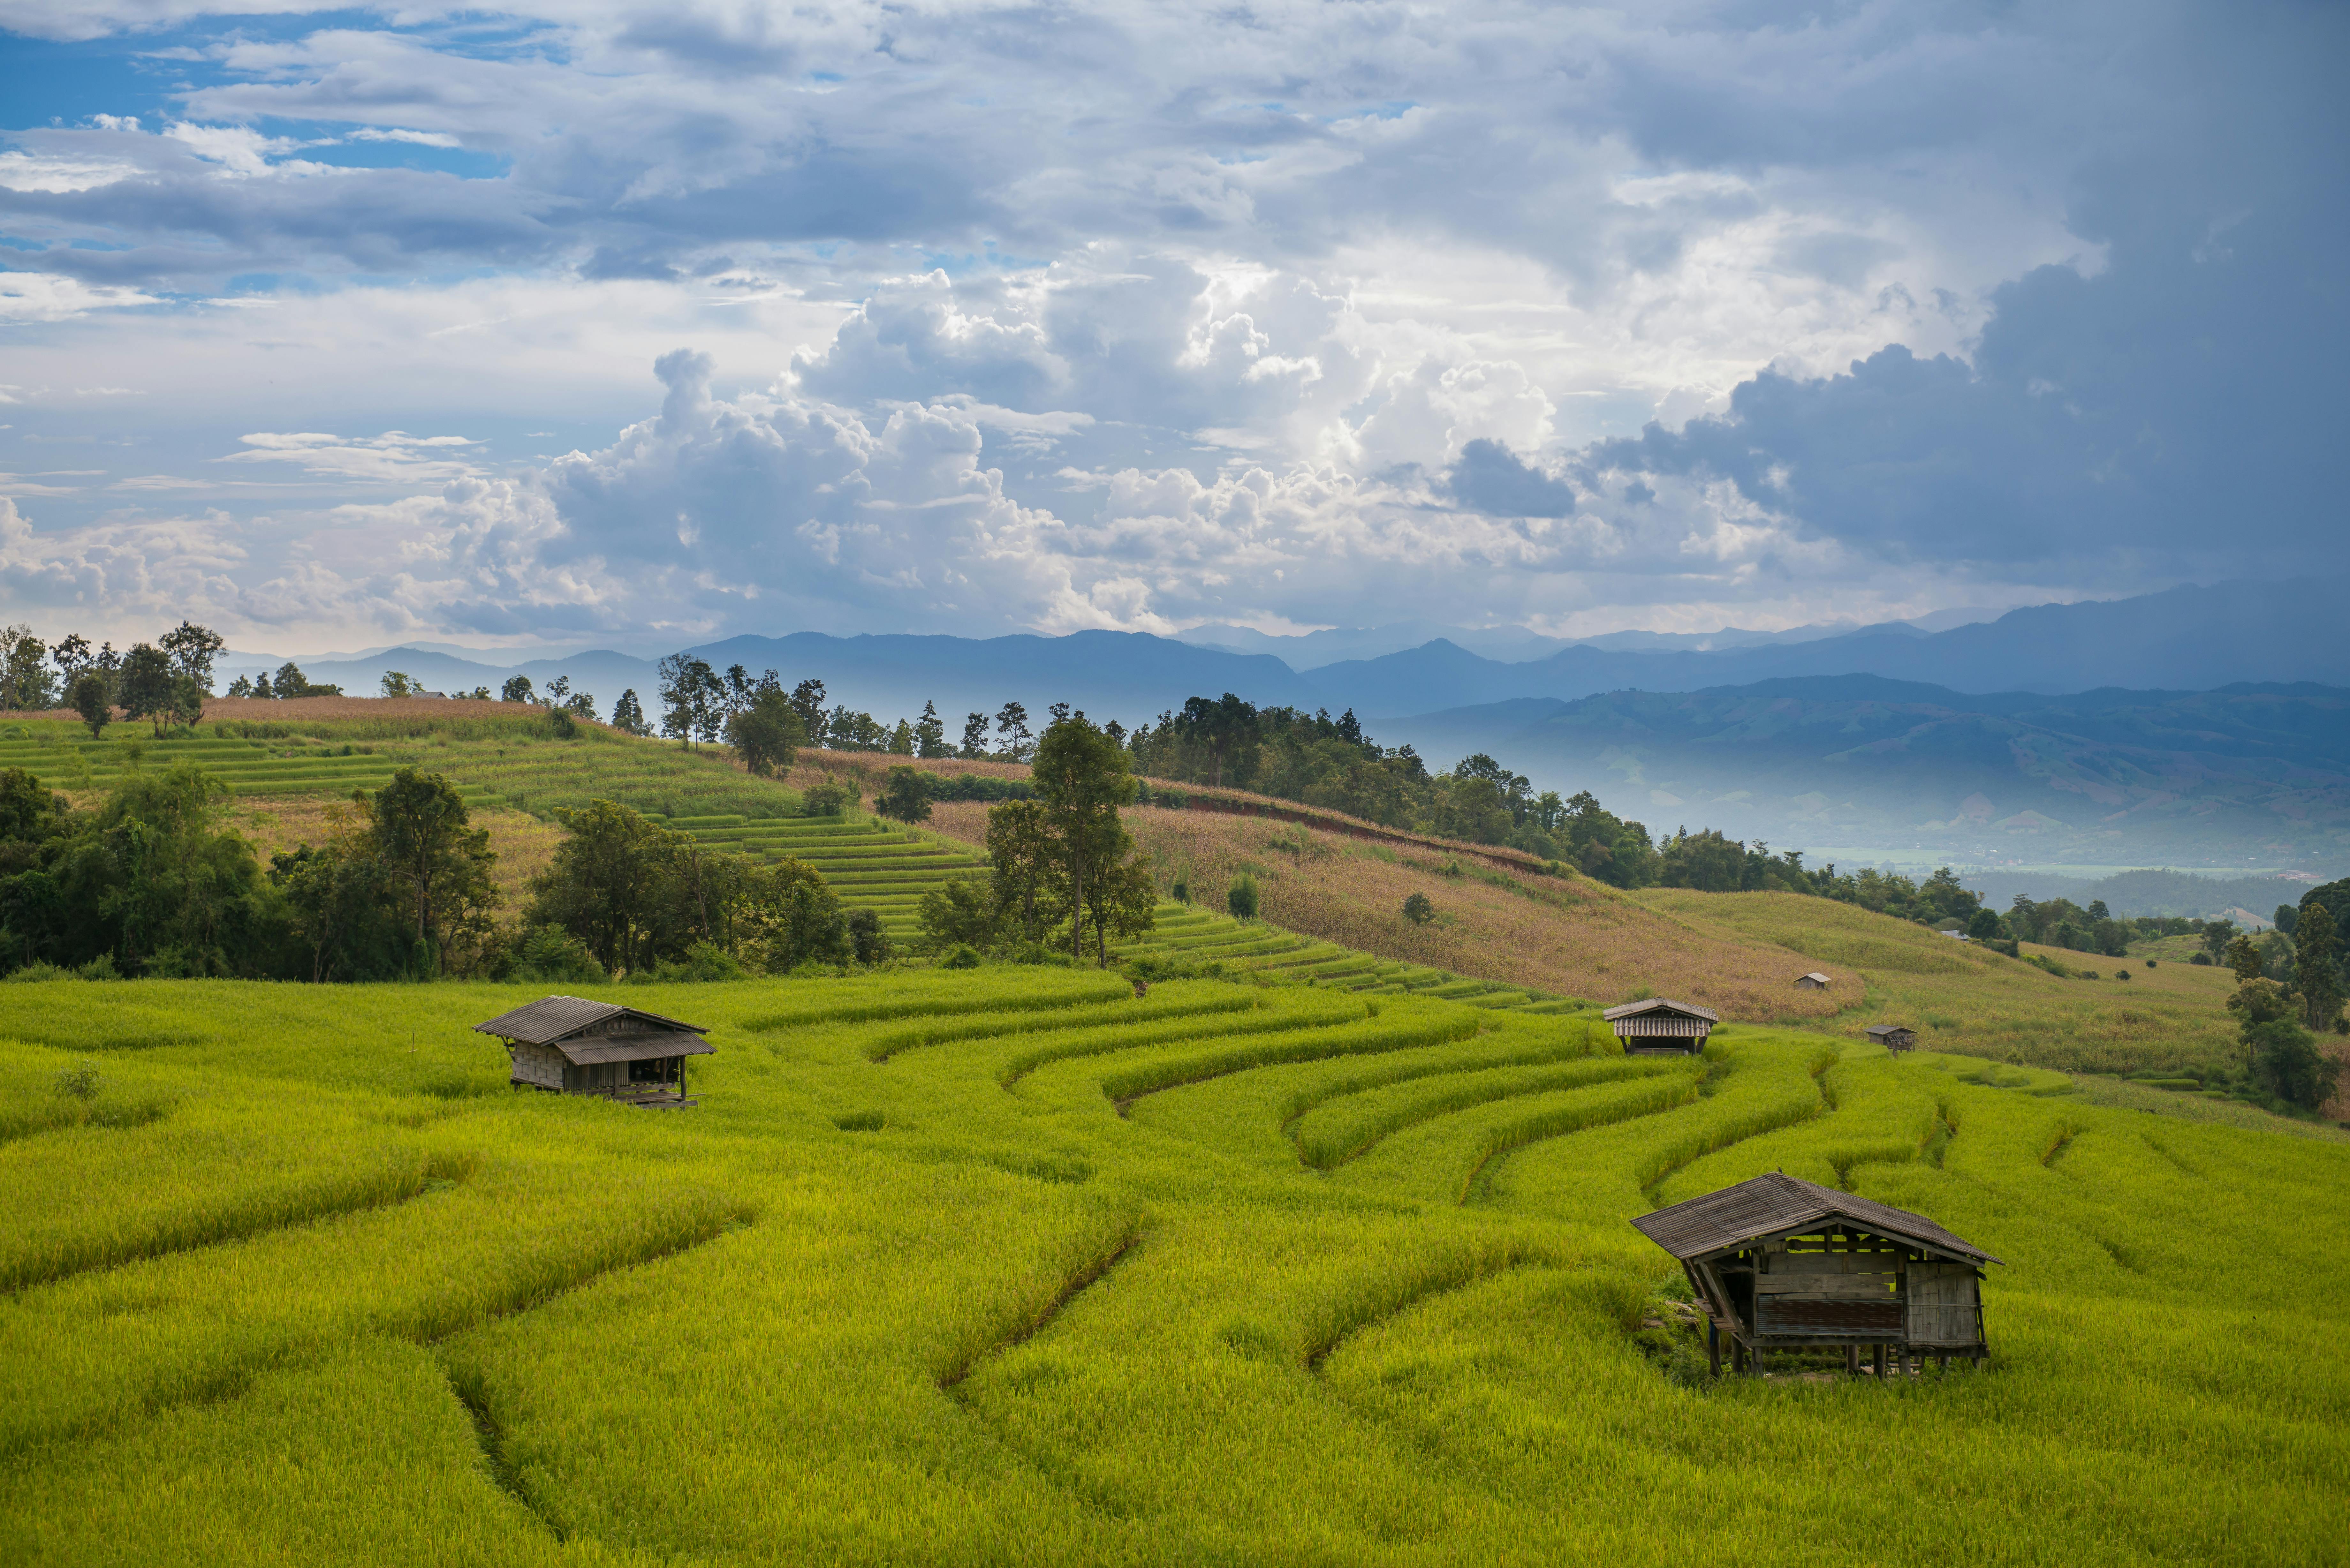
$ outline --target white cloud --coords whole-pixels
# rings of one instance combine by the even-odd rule
[[[163,303],[158,297],[133,288],[85,283],[74,277],[37,272],[0,272],[0,321],[60,321],[93,311],[133,308]]]
[[[16,192],[57,194],[89,191],[114,183],[140,172],[136,163],[94,157],[45,156],[13,151],[0,153],[0,186]]]

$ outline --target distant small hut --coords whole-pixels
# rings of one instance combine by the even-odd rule
[[[1633,1220],[1630,1223],[1679,1261],[1710,1320],[1709,1350],[1715,1372],[1721,1371],[1722,1337],[1731,1339],[1734,1370],[1758,1372],[1760,1351],[1843,1347],[1847,1370],[1859,1371],[1863,1349],[1873,1349],[1877,1376],[1906,1368],[1911,1356],[1982,1358],[1986,1352],[1980,1288],[1983,1265],[2002,1262],[1922,1216],[1774,1172]]]
[[[1701,1049],[1719,1021],[1718,1014],[1701,1007],[1664,999],[1649,999],[1606,1009],[1602,1014],[1628,1054],[1692,1053]]]
[[[1812,971],[1797,978],[1794,982],[1796,988],[1815,991],[1827,990],[1832,984],[1832,977],[1823,971]]]
[[[474,1026],[475,1032],[501,1038],[511,1054],[513,1087],[604,1097],[639,1106],[673,1109],[697,1103],[686,1092],[686,1057],[715,1052],[702,1036],[702,1027],[622,1005],[556,994]]]
[[[1883,1045],[1890,1052],[1902,1052],[1914,1049],[1918,1043],[1915,1031],[1904,1025],[1881,1024],[1867,1029],[1866,1033],[1869,1039]]]

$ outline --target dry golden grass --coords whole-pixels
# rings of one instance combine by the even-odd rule
[[[1767,945],[1697,930],[1583,877],[1507,877],[1446,854],[1372,843],[1293,825],[1206,812],[1136,808],[1124,815],[1140,849],[1152,857],[1162,888],[1181,877],[1198,900],[1215,907],[1235,875],[1247,870],[1260,880],[1263,918],[1275,925],[1388,959],[1609,1004],[1648,993],[1696,1002],[1744,1021],[1810,1022],[1826,1017],[1839,1003],[1791,983],[1800,969]],[[938,830],[975,844],[983,841],[986,806],[976,803],[942,803],[933,807]],[[1435,922],[1419,927],[1402,917],[1404,900],[1414,892],[1426,894],[1439,910]],[[1833,971],[1855,990],[1851,971]]]
[[[2023,950],[2100,974],[2097,981],[2061,978],[1972,944],[1956,942],[1917,925],[1827,900],[1784,893],[1710,894],[1674,889],[1647,889],[1632,896],[1642,904],[1728,940],[1771,943],[1823,967],[1840,963],[1864,976],[1866,991],[1827,1025],[1853,1036],[1877,1023],[1899,1023],[1919,1030],[1921,1046],[2059,1068],[2102,1072],[2207,1065],[2236,1049],[2236,1022],[2224,1007],[2234,983],[2228,971],[2166,961],[2148,971],[2142,959],[2113,960],[2024,944]],[[2132,971],[2127,981],[2114,978],[2123,967]]]

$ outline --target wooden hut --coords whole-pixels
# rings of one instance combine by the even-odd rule
[[[1794,983],[1797,988],[1816,991],[1828,989],[1832,983],[1832,977],[1823,971],[1812,971],[1796,978]]]
[[[1918,1043],[1915,1031],[1904,1025],[1881,1024],[1867,1029],[1866,1033],[1869,1039],[1883,1045],[1890,1052],[1902,1052],[1914,1049]]]
[[[686,1057],[714,1053],[699,1026],[619,1004],[556,994],[474,1026],[475,1032],[499,1037],[510,1052],[513,1087],[605,1097],[639,1106],[675,1108],[697,1103],[686,1092]]]
[[[1710,1321],[1709,1351],[1719,1372],[1722,1337],[1730,1338],[1737,1370],[1759,1369],[1755,1353],[1773,1349],[1843,1347],[1847,1370],[1858,1371],[1863,1348],[1874,1348],[1877,1376],[1887,1376],[1888,1355],[1903,1367],[1910,1355],[1981,1359],[1986,1350],[1980,1291],[1982,1265],[2001,1262],[1924,1217],[1781,1173],[1773,1173],[1635,1219],[1631,1223],[1680,1262]]]
[[[1693,1053],[1701,1049],[1720,1018],[1713,1011],[1665,999],[1649,999],[1607,1009],[1602,1014],[1628,1054]]]

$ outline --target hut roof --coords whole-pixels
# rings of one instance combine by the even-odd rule
[[[1887,1036],[1898,1033],[1915,1033],[1914,1030],[1906,1025],[1895,1024],[1880,1024],[1867,1028],[1866,1033],[1872,1038],[1881,1040]]]
[[[619,1004],[556,994],[526,1005],[474,1026],[474,1031],[525,1044],[546,1045],[623,1014],[643,1026],[629,1034],[683,1033],[699,1035],[702,1027]],[[613,1035],[607,1038],[622,1039],[627,1035]],[[631,1059],[605,1057],[597,1060]]]
[[[1924,1217],[1775,1171],[1633,1220],[1632,1225],[1677,1258],[1688,1261],[1734,1250],[1768,1236],[1807,1231],[1832,1219],[1843,1220],[1858,1231],[1908,1241],[1923,1249],[1977,1264],[2002,1262]]]
[[[1719,1023],[1719,1015],[1714,1012],[1694,1005],[1660,998],[1651,998],[1603,1010],[1603,1020],[1609,1022],[1649,1012],[1668,1012]]]
[[[1799,980],[1811,981],[1825,985],[1832,983],[1832,977],[1822,971],[1812,971],[1798,977]]]

